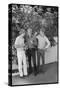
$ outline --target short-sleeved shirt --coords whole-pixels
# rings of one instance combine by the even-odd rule
[[[46,36],[42,37],[43,36],[39,35],[35,37],[38,39],[38,48],[40,49],[44,49],[47,43],[49,43],[49,41],[47,37]]]
[[[15,41],[15,45],[20,45],[24,44],[24,40],[23,35],[21,35],[17,37]],[[16,48],[19,49],[23,49],[23,47],[21,48]]]
[[[27,37],[27,41],[29,49],[30,48],[36,48],[37,44],[37,42],[36,37],[31,36],[33,37],[29,38],[31,37]]]

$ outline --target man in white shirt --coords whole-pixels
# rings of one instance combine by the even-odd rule
[[[25,47],[24,40],[25,31],[23,29],[20,33],[20,35],[16,38],[15,43],[15,47],[17,51],[18,64],[18,68],[20,76],[21,77],[22,77],[24,76],[22,75],[27,76],[27,65],[25,52],[24,47]]]
[[[38,44],[37,57],[37,61],[38,69],[37,67],[39,73],[40,61],[40,55],[42,58],[42,65],[44,65],[44,60],[45,62],[44,58],[45,59],[44,55],[45,57],[45,50],[50,46],[50,42],[47,37],[46,37],[44,33],[43,29],[42,27],[39,34],[36,38],[38,39]],[[42,70],[43,72],[43,69]]]

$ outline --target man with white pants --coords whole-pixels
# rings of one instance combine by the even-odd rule
[[[25,31],[23,29],[20,33],[20,34],[16,39],[15,43],[15,47],[17,51],[18,64],[18,68],[20,76],[20,77],[27,76],[27,67],[26,56],[24,48],[25,44],[24,43],[24,39]]]

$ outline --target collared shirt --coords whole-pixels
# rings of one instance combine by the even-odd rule
[[[20,45],[22,47],[16,49],[20,50],[18,49],[23,49],[24,41],[23,34],[19,36],[18,36],[15,41],[15,45]]]
[[[37,36],[36,37],[38,40],[38,48],[41,49],[45,49],[49,47],[50,43],[50,42],[46,36],[41,36],[40,34]]]
[[[36,48],[37,44],[37,42],[36,37],[32,35],[30,38],[28,35],[27,39],[28,47],[31,48]]]

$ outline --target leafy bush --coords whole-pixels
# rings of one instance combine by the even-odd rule
[[[14,48],[14,44],[15,40],[19,33],[19,32],[21,29],[22,28],[25,30],[27,30],[28,27],[31,27],[33,31],[34,34],[35,31],[39,31],[41,27],[44,27],[46,36],[49,38],[50,38],[51,41],[53,41],[53,37],[56,36],[58,36],[58,8],[56,7],[50,7],[42,6],[38,6],[34,5],[36,6],[32,5],[12,5],[12,49],[13,47],[12,51],[13,53],[12,54],[14,55],[11,55],[16,57],[12,59],[17,60],[16,55],[16,49]],[[9,10],[10,12],[10,9]]]

